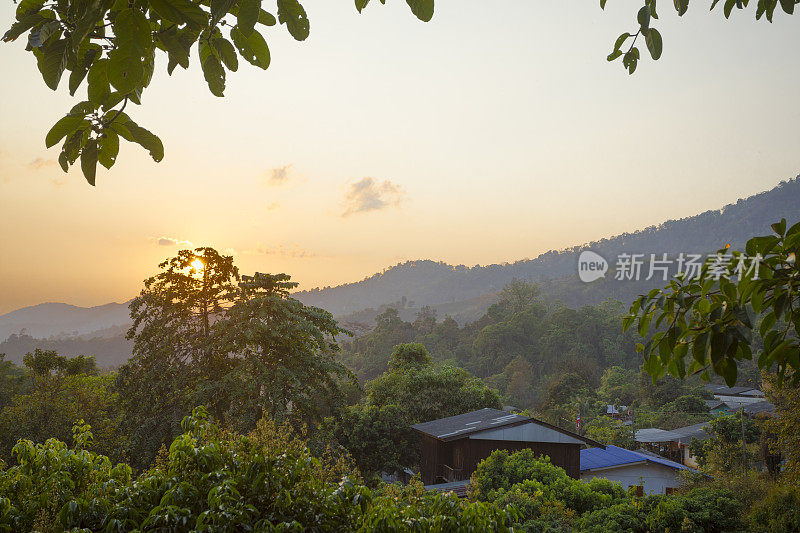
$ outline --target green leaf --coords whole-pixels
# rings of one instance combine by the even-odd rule
[[[626,33],[621,34],[617,39],[614,46],[614,51],[618,51],[627,39],[631,36],[630,33],[624,32]]]
[[[152,46],[152,32],[148,21],[143,13],[136,9],[124,9],[117,16],[113,24],[114,32],[117,38],[117,43],[120,48],[129,48],[142,57]]]
[[[49,148],[53,146],[66,136],[82,128],[82,126],[88,125],[84,115],[80,114],[68,115],[57,121],[47,134],[45,140],[46,147]]]
[[[240,0],[239,5],[239,11],[237,17],[237,25],[244,35],[249,35],[253,31],[254,27],[258,20],[261,9],[261,0]]]
[[[786,227],[786,220],[782,219],[780,222],[772,224],[771,227],[778,235],[782,237],[785,235]]]
[[[131,93],[136,88],[141,86],[144,80],[145,71],[143,62],[139,53],[129,48],[117,48],[109,53],[109,61],[107,69],[108,80],[114,88],[124,94]]]
[[[189,66],[189,50],[181,41],[178,37],[177,29],[173,27],[168,30],[163,30],[158,34],[158,38],[163,47],[168,52],[168,73],[171,75],[177,65],[181,66],[186,70]]]
[[[258,23],[269,27],[274,26],[278,23],[277,22],[276,18],[271,14],[261,9],[259,12]]]
[[[110,169],[114,164],[119,151],[119,137],[117,133],[110,128],[106,128],[103,135],[99,141],[99,145],[98,160],[105,168]]]
[[[662,38],[660,34],[656,28],[650,28],[645,35],[646,44],[651,56],[654,60],[658,60],[661,56],[662,52]]]
[[[737,0],[726,0],[724,7],[724,14],[727,20],[728,17],[729,18],[733,8],[736,4]]]
[[[607,2],[607,0],[600,0],[600,5],[601,9],[604,9]],[[357,0],[357,4],[358,2],[358,0]]]
[[[88,87],[88,99],[97,107],[104,104],[110,95],[110,86],[108,76],[108,69],[109,59],[102,59],[95,62],[89,70],[87,79]]]
[[[86,78],[89,69],[97,57],[99,57],[101,50],[99,46],[95,44],[90,44],[90,45],[82,47],[78,54],[79,58],[79,62],[70,75],[69,82],[69,87],[70,95],[74,96],[75,93],[80,86],[84,78]]]
[[[234,46],[231,42],[226,39],[221,37],[213,38],[211,42],[217,54],[227,68],[234,72],[238,70],[238,60]]]
[[[286,24],[288,31],[296,40],[301,41],[305,40],[308,36],[310,31],[310,24],[303,6],[296,0],[278,0],[278,19],[282,24]]]
[[[211,16],[210,25],[212,28],[216,26],[225,15],[230,11],[234,4],[234,0],[211,0]]]
[[[209,46],[203,41],[200,42],[200,60],[205,79],[212,94],[218,97],[224,97],[225,81],[225,71],[219,59]]]
[[[785,13],[790,14],[790,15],[794,13],[795,0],[780,0],[780,2],[781,6]]]
[[[164,150],[162,142],[158,137],[148,130],[139,126],[132,121],[124,122],[124,126],[130,133],[133,141],[149,151],[151,156],[155,162],[160,162],[164,156]]]
[[[266,70],[270,64],[270,53],[266,42],[258,31],[253,31],[249,36],[245,36],[237,26],[231,32],[231,36],[234,44],[243,58],[253,65]]]
[[[21,20],[28,15],[36,13],[42,9],[45,2],[45,0],[21,0],[17,6],[16,13],[16,19]]]
[[[180,24],[186,23],[190,26],[197,28],[205,26],[208,20],[207,14],[196,4],[190,0],[148,0],[150,6],[155,13],[164,20]]]
[[[97,143],[95,139],[90,139],[83,148],[81,155],[81,168],[84,175],[89,184],[93,186],[95,185],[96,170],[97,162]]]
[[[648,29],[650,24],[651,14],[650,7],[646,5],[639,10],[637,14],[637,20],[640,25],[642,30]]]
[[[355,0],[355,6],[358,12],[361,13],[364,8],[366,7],[370,0]],[[601,8],[603,4],[604,4],[605,0],[601,0]]]
[[[679,17],[680,16],[684,15],[687,11],[688,10],[689,0],[674,0],[674,2],[675,8],[678,13]]]
[[[72,44],[76,52],[84,43],[84,41],[89,34],[104,17],[106,10],[105,6],[98,1],[88,3],[87,9],[81,18],[79,18],[71,35]]]
[[[42,47],[38,62],[38,67],[47,86],[53,90],[57,89],[59,82],[66,67],[68,59],[69,47],[69,39],[64,38]]]
[[[616,50],[607,56],[607,61],[612,61],[616,59],[622,55],[622,51],[620,50]]]
[[[411,9],[412,12],[420,21],[427,22],[431,20],[434,14],[434,0],[405,0]]]

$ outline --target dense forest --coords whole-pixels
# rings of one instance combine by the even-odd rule
[[[797,516],[800,492],[792,483],[800,473],[800,449],[795,445],[798,389],[767,387],[780,417],[759,420],[723,416],[712,420],[704,402],[709,396],[698,379],[652,378],[641,369],[635,334],[621,332],[621,304],[612,302],[571,309],[542,295],[536,284],[515,280],[506,285],[482,317],[464,326],[425,307],[412,322],[405,322],[393,308],[382,312],[374,330],[354,338],[325,310],[305,305],[291,295],[295,285],[286,274],[241,276],[232,258],[202,247],[166,260],[130,305],[132,324],[127,333],[134,356],[117,370],[101,369],[92,356],[69,356],[35,346],[18,365],[0,356],[0,531],[209,531],[237,529],[242,523],[263,531],[523,530],[528,531],[605,531],[610,523],[618,531],[776,531]],[[689,477],[678,494],[641,498],[606,479],[583,483],[530,451],[493,453],[477,467],[467,499],[426,490],[415,476],[408,484],[386,483],[386,476],[413,473],[420,465],[421,441],[410,425],[485,408],[499,409],[510,402],[527,413],[608,444],[631,447],[635,427],[675,427],[692,422],[708,422],[710,439],[694,445],[704,475]],[[636,426],[605,416],[606,404],[633,406]],[[765,473],[747,469],[768,456],[779,449],[786,463],[781,474],[774,465]],[[760,379],[755,369],[742,365],[741,379]],[[739,440],[740,424],[747,438]]]

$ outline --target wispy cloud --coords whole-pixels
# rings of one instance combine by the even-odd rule
[[[28,164],[28,167],[33,170],[40,170],[49,167],[58,166],[56,159],[44,159],[40,157],[37,157]]]
[[[260,246],[247,253],[282,257],[299,258],[310,258],[318,255],[302,248],[296,244],[290,245],[281,244],[276,246]]]
[[[195,247],[191,241],[178,239],[178,238],[162,236],[151,240],[159,246],[175,247],[190,248]]]
[[[277,186],[285,184],[289,180],[293,164],[289,164],[287,165],[273,168],[266,171],[265,173],[267,180],[267,184],[273,186]]]
[[[405,194],[403,188],[387,180],[379,181],[372,177],[365,177],[349,185],[345,196],[343,217],[347,217],[353,214],[380,210],[399,206],[404,198]]]

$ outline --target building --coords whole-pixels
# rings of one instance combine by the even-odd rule
[[[676,462],[651,454],[633,451],[610,445],[603,449],[597,447],[580,450],[580,479],[585,482],[595,478],[601,478],[620,483],[624,488],[637,487],[637,495],[654,494],[668,494],[681,485],[681,472],[694,470]]]
[[[514,452],[530,448],[538,454],[548,456],[553,464],[562,468],[573,478],[578,479],[580,474],[580,449],[586,445],[604,447],[595,441],[536,419],[495,409],[487,408],[455,416],[413,425],[413,429],[422,435],[422,454],[421,475],[423,483],[430,485],[468,480],[478,464],[496,450],[507,450]]]
[[[716,400],[723,402],[731,409],[737,409],[744,405],[763,402],[765,394],[757,388],[745,386],[729,387],[722,385],[707,384],[704,389],[711,392]]]
[[[700,423],[671,430],[666,430],[655,428],[648,428],[635,431],[635,441],[646,449],[661,456],[690,467],[697,467],[696,458],[691,454],[690,446],[692,438],[705,441],[709,436],[705,428],[709,422]]]

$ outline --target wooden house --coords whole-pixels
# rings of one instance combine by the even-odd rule
[[[414,429],[422,435],[422,454],[421,475],[423,483],[430,485],[443,482],[455,482],[469,479],[479,463],[496,450],[508,450],[512,452],[530,448],[539,455],[547,455],[553,464],[565,469],[568,475],[576,479],[580,477],[580,449],[586,445],[604,447],[595,441],[536,419],[518,414],[512,414],[499,410],[486,408],[455,416],[413,425]]]

